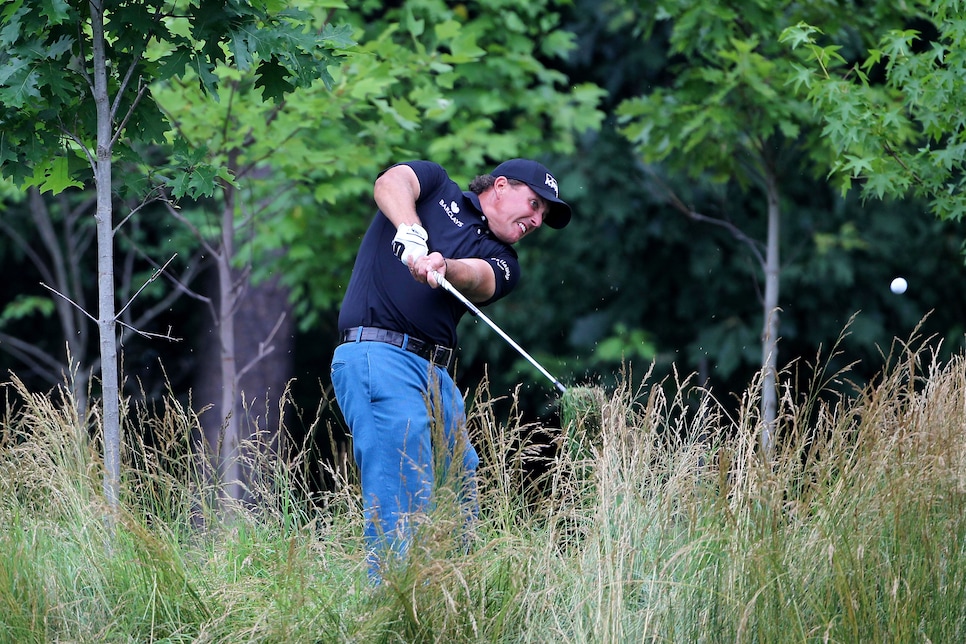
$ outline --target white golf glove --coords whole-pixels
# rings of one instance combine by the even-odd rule
[[[392,241],[392,250],[396,257],[400,259],[403,263],[408,265],[410,258],[414,261],[428,254],[428,235],[425,229],[418,224],[410,225],[402,224],[398,228],[396,233]]]

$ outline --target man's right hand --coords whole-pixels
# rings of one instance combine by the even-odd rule
[[[392,241],[392,250],[395,256],[407,265],[428,254],[428,235],[425,229],[418,224],[409,225],[401,223]]]

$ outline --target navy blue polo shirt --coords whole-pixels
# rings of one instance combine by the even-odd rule
[[[339,331],[361,326],[374,326],[405,333],[418,338],[451,347],[457,344],[456,326],[466,311],[465,306],[449,293],[415,281],[407,268],[392,252],[391,245],[396,229],[386,216],[378,210],[362,241],[340,312]],[[414,161],[405,163],[414,170],[419,181],[420,193],[415,209],[427,233],[429,252],[439,252],[446,258],[479,258],[488,262],[494,271],[496,287],[494,296],[482,305],[491,303],[503,297],[515,287],[520,275],[519,261],[512,246],[498,239],[489,231],[476,194],[462,191],[439,164],[426,161]]]

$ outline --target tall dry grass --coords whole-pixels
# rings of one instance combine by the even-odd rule
[[[388,571],[379,586],[369,582],[363,551],[358,494],[349,472],[333,471],[338,487],[314,503],[303,482],[304,456],[282,457],[266,437],[254,437],[245,452],[251,477],[246,502],[226,508],[211,477],[196,456],[197,417],[172,398],[159,409],[128,408],[121,507],[115,515],[103,502],[95,418],[78,418],[70,399],[28,392],[16,379],[7,382],[0,443],[0,641],[287,642],[963,641],[966,634],[966,359],[960,355],[941,362],[927,342],[895,344],[880,378],[866,386],[842,393],[848,372],[829,373],[820,361],[782,380],[809,383],[803,391],[783,390],[776,455],[770,462],[758,454],[758,398],[755,384],[732,406],[684,378],[609,391],[587,387],[561,429],[528,426],[515,410],[501,418],[484,386],[475,394],[469,423],[480,457],[480,519],[467,534],[456,491],[443,479],[406,562]],[[556,439],[553,453],[533,440],[548,434]]]
[[[881,380],[850,397],[816,391],[784,392],[781,409],[781,451],[768,463],[755,451],[760,424],[754,387],[745,395],[732,418],[710,396],[683,383],[638,392],[618,391],[604,404],[601,438],[590,457],[592,477],[578,481],[584,491],[568,495],[592,500],[563,516],[567,532],[551,535],[542,568],[558,570],[555,583],[528,588],[535,640],[600,641],[961,641],[966,625],[964,601],[964,475],[966,471],[966,366],[961,355],[943,364],[926,351],[898,345]],[[821,387],[845,374],[822,374],[814,382]],[[559,550],[560,543],[574,544],[570,550]]]

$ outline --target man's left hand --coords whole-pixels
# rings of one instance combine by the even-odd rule
[[[395,256],[405,264],[409,265],[428,253],[428,235],[425,229],[418,224],[409,225],[403,224],[398,227],[392,242],[392,250]]]

